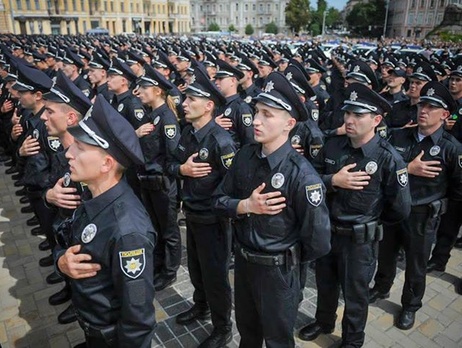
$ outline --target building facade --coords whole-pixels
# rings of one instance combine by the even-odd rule
[[[0,31],[18,34],[85,34],[87,30],[99,27],[108,30],[111,36],[125,32],[130,32],[142,34],[165,34],[169,33],[180,34],[190,32],[190,5],[189,0],[2,0],[0,4]]]
[[[237,33],[243,35],[245,31],[245,27],[249,24],[254,28],[254,34],[259,35],[265,32],[266,25],[273,22],[278,26],[280,32],[285,32],[286,28],[285,19],[285,7],[289,0],[274,0],[276,1],[264,0],[191,0],[191,32],[200,32],[207,31],[210,24],[215,23],[219,26],[222,31],[228,31],[229,25],[233,25]]]
[[[442,22],[446,6],[453,4],[462,4],[462,0],[391,0],[389,3],[389,17],[386,34],[389,37],[416,39],[424,38],[427,34]]]

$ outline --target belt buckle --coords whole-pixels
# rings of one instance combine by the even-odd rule
[[[273,256],[273,260],[275,265],[277,266],[281,265],[280,264],[278,256]]]

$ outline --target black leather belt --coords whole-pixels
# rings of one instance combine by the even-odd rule
[[[111,336],[114,336],[115,330],[115,326],[110,326],[106,328],[102,329],[98,329],[91,326],[91,324],[85,321],[76,310],[76,316],[79,323],[79,324],[87,337],[102,338],[106,340],[110,339]]]
[[[268,266],[280,266],[286,264],[286,257],[285,253],[283,254],[277,254],[273,255],[267,254],[259,254],[245,250],[243,247],[239,246],[237,248],[244,259],[250,263],[258,264]]]
[[[331,230],[333,234],[335,234],[345,236],[352,236],[354,231],[352,227],[343,227],[339,226],[331,225]]]

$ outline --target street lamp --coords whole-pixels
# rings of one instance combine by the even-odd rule
[[[385,2],[386,7],[385,22],[384,21],[383,35],[382,35],[384,39],[386,36],[386,31],[388,19],[389,3],[391,1],[387,0],[386,0],[386,4]]]
[[[325,32],[325,23],[326,19],[327,11],[324,11],[323,16],[322,31],[322,38],[324,38]]]

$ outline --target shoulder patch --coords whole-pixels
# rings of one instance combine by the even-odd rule
[[[223,155],[221,156],[221,160],[223,165],[226,169],[229,169],[231,167],[233,159],[235,155],[235,153],[233,152],[225,155]]]
[[[242,114],[242,120],[243,124],[247,127],[251,126],[253,121],[253,118],[251,114]]]
[[[402,187],[406,187],[408,183],[408,173],[406,168],[396,171],[397,179],[398,182]]]
[[[164,132],[167,138],[172,139],[176,136],[177,132],[177,130],[176,125],[165,125],[164,128]]]
[[[119,252],[120,267],[123,273],[128,277],[134,279],[138,278],[143,272],[145,268],[145,250],[143,247],[142,249],[138,249],[127,251],[123,251]]]
[[[137,119],[140,120],[144,117],[144,110],[142,109],[134,109],[134,114]]]
[[[323,145],[317,144],[319,145],[310,145],[309,150],[310,155],[313,159],[314,158],[317,156]]]
[[[82,90],[82,92],[87,98],[90,94],[90,90],[88,89],[84,89],[86,90]]]
[[[58,137],[50,136],[47,137],[48,145],[50,148],[52,150],[56,152],[58,150],[61,145],[60,141]]]
[[[320,205],[322,201],[323,197],[322,186],[321,184],[316,184],[314,185],[310,185],[305,187],[306,193],[306,197],[309,203],[314,206],[316,207]]]
[[[459,167],[461,167],[462,169],[462,155],[458,155],[458,161]]]

